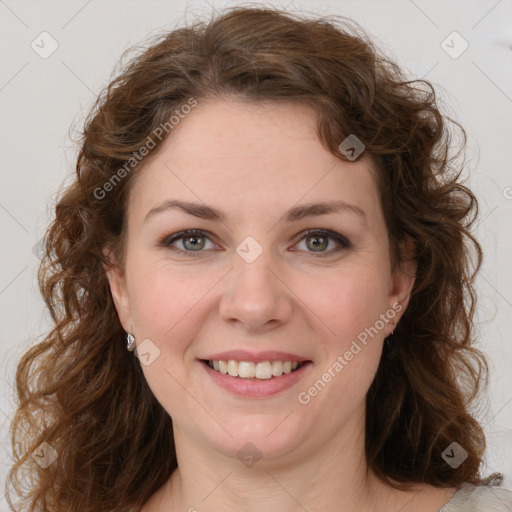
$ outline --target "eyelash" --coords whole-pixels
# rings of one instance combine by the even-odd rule
[[[320,252],[308,251],[309,253],[323,257],[327,257],[344,249],[347,249],[351,247],[351,243],[345,238],[333,231],[322,229],[309,229],[300,234],[303,236],[296,242],[298,243],[304,240],[304,239],[313,235],[319,235],[336,240],[339,245],[336,249],[325,252]],[[200,253],[205,252],[204,250],[196,251],[189,251],[172,247],[171,249],[171,244],[175,242],[191,236],[201,236],[209,239],[207,231],[197,230],[186,230],[163,238],[159,243],[160,246],[168,248],[174,251],[179,252],[191,257],[195,257],[195,253]]]

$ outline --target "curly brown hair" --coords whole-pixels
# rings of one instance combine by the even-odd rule
[[[76,168],[76,179],[59,195],[54,218],[45,236],[45,254],[39,270],[39,286],[55,325],[44,340],[28,350],[19,363],[16,376],[18,406],[11,428],[14,462],[7,482],[32,510],[100,511],[137,511],[168,479],[177,465],[171,419],[153,395],[136,358],[125,349],[125,333],[117,316],[106,275],[108,264],[105,248],[111,249],[122,266],[126,224],[126,200],[143,159],[128,169],[150,136],[183,104],[231,95],[253,102],[299,101],[312,107],[317,115],[317,134],[325,148],[345,161],[339,145],[350,133],[362,141],[373,164],[389,235],[393,267],[403,260],[402,245],[412,239],[418,270],[407,310],[391,338],[391,349],[385,343],[380,366],[367,395],[366,464],[386,483],[400,489],[421,481],[442,488],[483,481],[479,472],[485,447],[484,432],[469,410],[472,402],[487,381],[487,364],[482,353],[473,346],[474,279],[482,260],[481,247],[469,230],[477,215],[477,198],[460,180],[464,166],[460,159],[467,137],[462,126],[442,113],[432,85],[424,80],[407,80],[401,68],[381,52],[358,24],[341,16],[314,19],[269,8],[249,8],[237,6],[214,17],[168,32],[141,49],[99,96],[84,126]],[[455,440],[469,453],[466,461],[454,470],[440,455]],[[57,452],[57,460],[44,469],[30,455],[45,441]],[[453,155],[447,121],[460,128],[462,149]],[[153,141],[158,148],[165,138]]]

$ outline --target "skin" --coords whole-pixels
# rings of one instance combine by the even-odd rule
[[[324,148],[315,133],[316,118],[309,106],[294,104],[252,104],[232,98],[201,103],[176,126],[168,139],[147,160],[137,176],[128,203],[125,269],[116,268],[114,259],[108,273],[112,293],[122,326],[135,335],[138,344],[149,338],[161,353],[149,366],[142,366],[148,385],[172,419],[179,467],[166,484],[146,502],[143,511],[233,511],[302,510],[385,511],[400,510],[436,511],[456,490],[417,485],[407,492],[394,490],[378,480],[366,466],[364,453],[365,398],[376,371],[385,337],[395,328],[391,321],[306,405],[297,400],[298,393],[305,391],[350,347],[353,340],[396,303],[402,307],[392,321],[397,322],[405,310],[414,281],[415,261],[391,272],[388,237],[369,158],[345,163]],[[283,350],[314,361],[307,374],[292,387],[270,398],[258,399],[235,397],[213,383],[197,358],[230,349]],[[281,219],[290,208],[308,203],[341,199],[365,211],[366,221],[347,211],[285,223]],[[172,208],[144,219],[150,210],[169,198],[205,204],[226,212],[226,222],[201,219]],[[198,252],[189,236],[164,247],[158,241],[188,228],[207,231]],[[350,240],[350,247],[340,247],[333,237],[315,246],[315,235],[304,238],[304,229],[329,229]],[[264,251],[250,264],[236,253],[236,248],[248,235],[254,238]],[[248,441],[258,448],[263,457],[252,467],[245,467],[236,454]]]

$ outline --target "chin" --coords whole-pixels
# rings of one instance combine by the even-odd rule
[[[302,446],[307,436],[303,421],[301,425],[297,424],[297,418],[292,419],[293,415],[290,410],[284,414],[275,415],[263,414],[251,414],[244,417],[233,418],[233,421],[224,422],[223,425],[227,432],[221,429],[222,435],[210,441],[215,449],[229,457],[236,457],[242,460],[246,457],[261,458],[265,460],[285,457]]]

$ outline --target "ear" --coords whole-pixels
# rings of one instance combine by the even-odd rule
[[[132,320],[129,296],[128,293],[124,270],[119,266],[112,251],[107,249],[103,251],[108,263],[104,267],[112,296],[120,322],[126,332],[131,332]]]
[[[399,246],[401,260],[397,265],[392,274],[390,282],[389,305],[391,308],[395,303],[401,306],[394,318],[393,322],[388,324],[386,335],[387,336],[392,332],[396,324],[404,313],[410,300],[410,295],[415,282],[417,267],[417,262],[415,258],[415,244],[412,239],[408,238]]]

